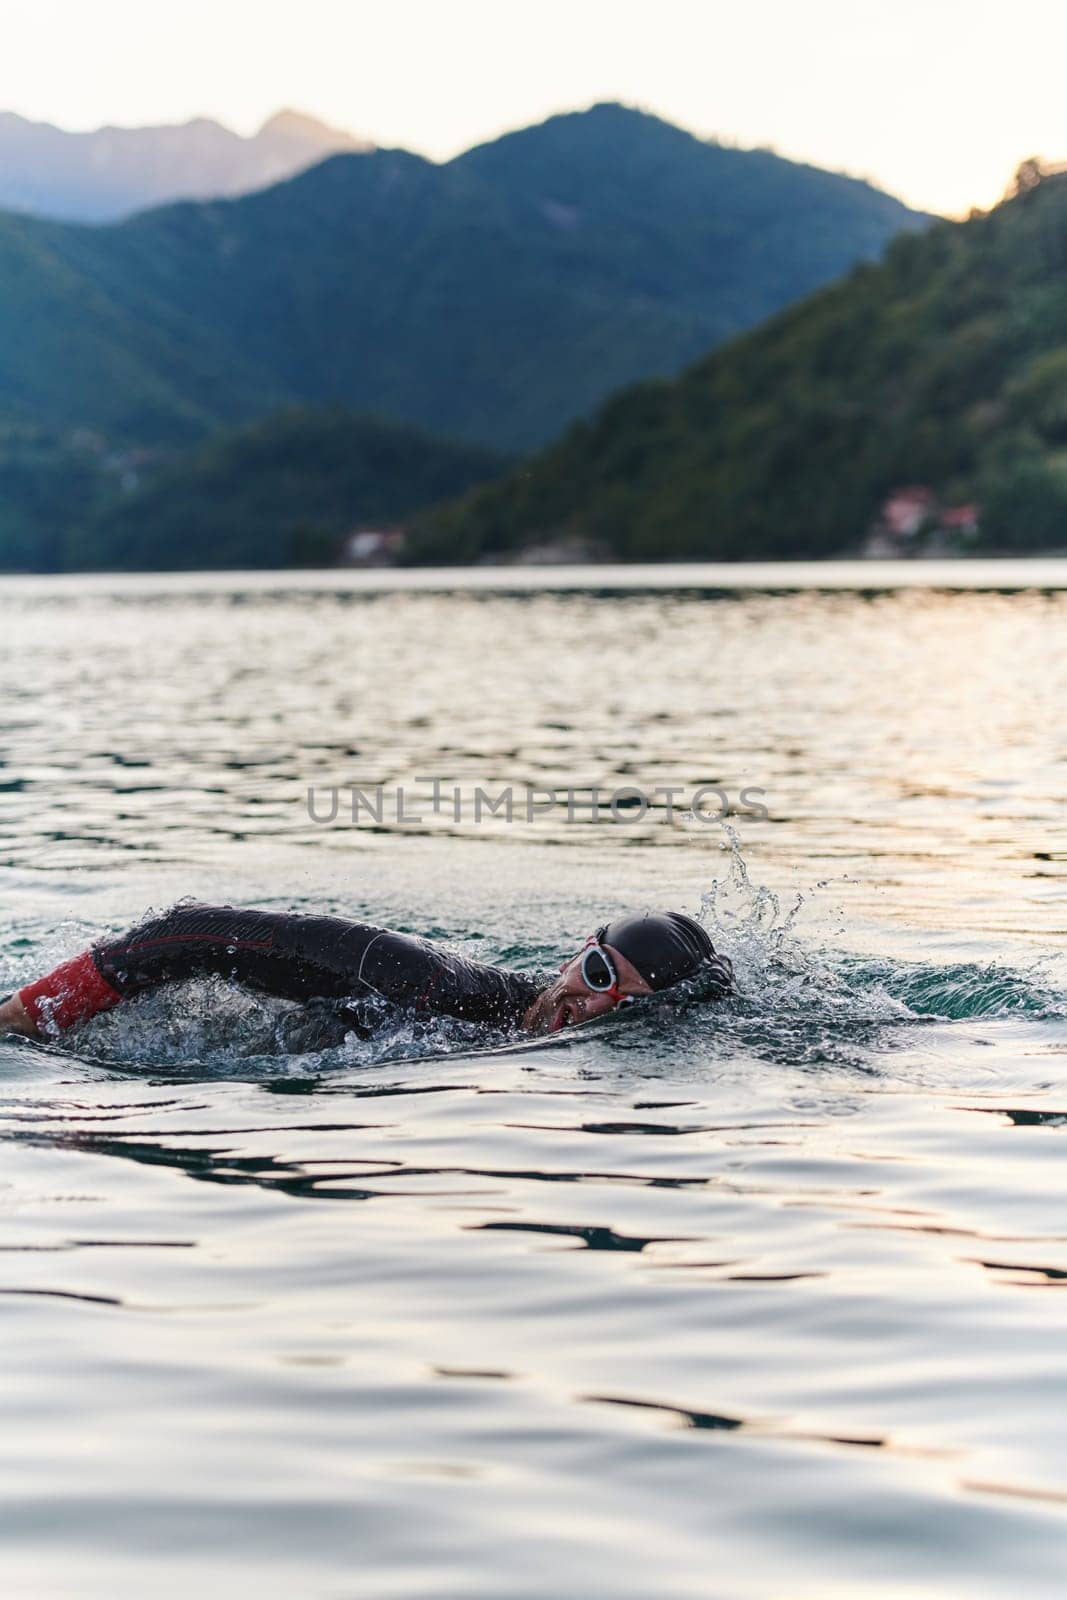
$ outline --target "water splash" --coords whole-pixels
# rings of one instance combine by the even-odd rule
[[[374,1027],[369,1039],[344,1026],[333,1007],[306,1006],[249,990],[217,975],[168,984],[132,997],[121,1006],[99,1015],[63,1035],[62,1050],[98,1066],[182,1073],[201,1068],[213,1076],[244,1075],[257,1067],[274,1075],[287,1070],[324,1072],[403,1061],[471,1054],[506,1045],[508,1034],[446,1016],[421,1016],[374,995],[361,1004],[362,1017]]]
[[[737,997],[711,1003],[696,983],[678,985],[619,1016],[602,1019],[577,1031],[583,1048],[621,1050],[674,1060],[685,1049],[702,1061],[752,1057],[795,1064],[843,1063],[865,1071],[914,1038],[914,1030],[934,1022],[1067,1016],[1067,998],[1049,959],[1021,971],[999,963],[930,964],[846,953],[814,930],[826,926],[823,882],[784,901],[770,886],[752,880],[737,830],[723,823],[724,872],[700,895],[699,917],[716,946],[734,962]],[[421,1016],[376,997],[364,997],[360,1006],[372,1037],[351,1031],[327,1002],[303,1006],[244,989],[220,977],[205,977],[143,993],[63,1036],[61,1050],[89,1064],[126,1070],[224,1075],[319,1073],[398,1062],[457,1057],[546,1044],[448,1017]],[[85,943],[83,927],[72,922],[33,939],[9,938],[2,962],[8,982],[23,982]],[[478,950],[480,958],[527,965],[531,951],[513,945]]]
[[[731,958],[741,1001],[760,1006],[764,1012],[836,1015],[855,1021],[879,1021],[914,1017],[912,1009],[877,981],[855,983],[849,975],[847,958],[802,938],[798,929],[802,911],[812,902],[812,892],[797,891],[788,907],[768,885],[752,883],[737,830],[723,822],[726,873],[701,894],[699,918],[715,944]]]
[[[736,829],[723,822],[726,872],[702,894],[699,918],[717,947],[733,960],[742,1014],[757,1008],[767,1017],[769,1030],[781,1029],[783,1019],[802,1019],[853,1029],[879,1024],[1067,1014],[1067,1000],[1054,957],[1038,958],[1022,971],[999,962],[910,963],[887,957],[857,957],[801,935],[802,913],[814,906],[814,890],[797,892],[787,907],[768,885],[752,882]]]

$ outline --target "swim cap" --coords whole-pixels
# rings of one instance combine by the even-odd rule
[[[704,928],[689,916],[678,912],[635,914],[618,919],[598,930],[598,941],[610,946],[628,959],[653,990],[662,990],[694,974],[702,967],[717,959],[714,947]]]

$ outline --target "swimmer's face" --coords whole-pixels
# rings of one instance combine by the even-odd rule
[[[583,951],[562,965],[559,978],[542,993],[528,1010],[523,1020],[523,1028],[538,1033],[559,1031],[564,1028],[578,1025],[616,1009],[621,999],[642,997],[653,993],[651,987],[626,957],[610,946],[604,945],[614,964],[618,979],[618,989],[611,992],[596,992],[590,989],[582,974]]]

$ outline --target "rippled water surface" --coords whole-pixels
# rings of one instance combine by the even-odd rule
[[[1065,578],[1045,564],[1038,589],[836,591],[833,567],[796,592],[612,585],[457,591],[328,577],[8,581],[0,600],[0,992],[180,896],[347,914],[438,937],[475,956],[533,968],[560,961],[588,929],[623,908],[670,904],[701,914],[739,971],[740,998],[715,1008],[668,996],[562,1038],[519,1045],[400,1019],[376,1039],[309,1056],[278,1053],[279,1004],[212,980],[141,997],[50,1047],[0,1040],[0,1574],[14,1597],[252,1593],[266,1597],[640,1597],[1062,1594],[1067,1559],[1067,963],[1063,958],[1067,671]],[[476,788],[513,791],[515,814],[475,815]],[[310,816],[307,791],[342,799],[332,822]],[[381,815],[345,807],[352,788],[384,795]]]

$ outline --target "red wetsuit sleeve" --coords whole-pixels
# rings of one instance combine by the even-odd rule
[[[117,1004],[123,997],[98,971],[92,952],[87,950],[19,991],[19,999],[40,1032],[61,1031]]]

